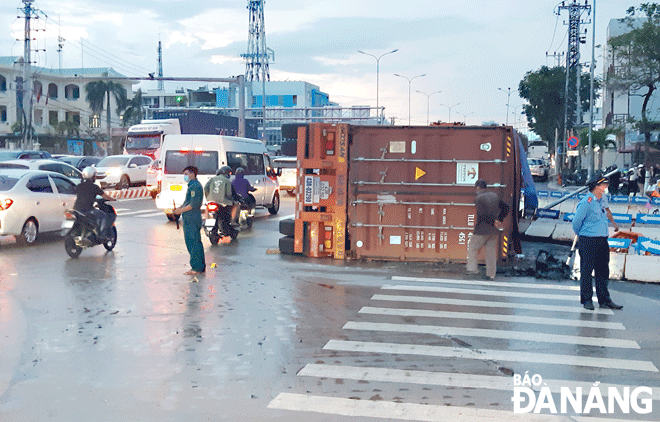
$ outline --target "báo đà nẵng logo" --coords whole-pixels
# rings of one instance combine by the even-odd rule
[[[561,386],[552,388],[543,382],[541,375],[535,374],[530,377],[526,371],[524,375],[517,374],[513,375],[513,395],[512,400],[514,413],[538,413],[565,414],[570,411],[579,414],[587,414],[593,412],[598,412],[602,414],[613,414],[619,412],[626,414],[633,412],[639,414],[648,414],[652,412],[652,388],[644,386],[635,387],[625,386],[601,386],[599,382],[593,383],[590,388]],[[558,393],[560,403],[556,403],[552,393]]]

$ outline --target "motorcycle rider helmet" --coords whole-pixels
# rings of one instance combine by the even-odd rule
[[[235,172],[236,177],[237,176],[242,175],[244,175],[245,171],[242,167],[238,167]]]
[[[217,170],[216,175],[224,175],[228,177],[231,175],[232,171],[230,167],[228,166],[222,166]]]
[[[94,179],[94,178],[96,174],[96,169],[93,167],[87,166],[89,167],[85,167],[82,171],[82,178],[85,179]]]

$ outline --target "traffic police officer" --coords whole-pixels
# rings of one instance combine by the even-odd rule
[[[592,299],[593,294],[592,271],[595,275],[596,295],[601,308],[619,309],[623,307],[616,304],[611,300],[608,288],[609,273],[608,219],[603,198],[603,194],[608,185],[608,179],[597,173],[586,182],[590,192],[580,202],[577,207],[572,224],[574,231],[578,237],[578,248],[580,255],[580,265],[581,277],[580,281],[581,303],[586,309],[595,310]]]
[[[181,207],[172,209],[173,214],[178,215],[182,215],[185,244],[190,255],[190,264],[192,269],[184,273],[184,275],[196,275],[205,273],[205,261],[204,250],[201,238],[201,231],[202,225],[201,210],[204,194],[202,186],[196,177],[198,172],[197,168],[193,166],[188,166],[183,170],[184,180],[188,183],[185,200]]]

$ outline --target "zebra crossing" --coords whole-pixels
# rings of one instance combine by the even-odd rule
[[[513,413],[514,374],[541,374],[544,383],[530,387],[537,392],[547,387],[552,394],[565,393],[564,388],[575,395],[584,393],[583,402],[593,388],[598,388],[604,402],[610,404],[610,397],[639,386],[658,387],[660,372],[637,342],[630,339],[625,327],[610,309],[586,310],[579,305],[579,286],[567,284],[535,283],[406,277],[393,276],[354,317],[343,325],[340,338],[329,339],[319,353],[296,374],[305,390],[279,393],[267,406],[272,409],[333,415],[351,420],[355,418],[379,418],[389,420],[445,421],[576,421],[657,420],[660,408],[649,414],[627,414],[625,406],[604,413],[592,405],[590,412],[577,410],[566,414],[549,411],[547,407],[539,413]],[[652,388],[648,397],[658,407],[660,398],[660,388]]]
[[[165,217],[163,210],[155,210],[151,209],[147,210],[143,210],[131,211],[131,209],[125,208],[115,208],[116,214],[117,212],[117,217],[131,217],[142,218],[161,217],[161,218]]]

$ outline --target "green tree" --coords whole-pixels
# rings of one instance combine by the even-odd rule
[[[648,120],[647,108],[660,80],[660,5],[653,3],[644,3],[637,7],[630,7],[627,11],[627,16],[620,20],[628,26],[629,32],[610,38],[608,42],[611,48],[614,67],[613,65],[607,75],[607,84],[614,90],[626,90],[642,97],[641,121],[638,125],[639,131],[645,135],[645,161],[648,160],[652,127],[655,126]]]
[[[111,95],[115,97],[117,104],[119,104],[123,93],[124,99],[126,96],[126,90],[121,84],[111,81],[104,82],[100,80],[98,81],[90,82],[85,87],[86,95],[86,99],[90,105],[90,107],[95,114],[100,115],[104,110],[104,101],[107,105],[106,106],[107,137],[111,141],[111,116],[110,103]],[[113,142],[113,152],[118,152],[119,146]]]
[[[124,97],[121,104],[121,111],[118,105],[118,114],[123,112],[122,125],[125,127],[131,125],[140,123],[144,116],[144,111],[142,103],[142,92],[139,88],[131,100]]]
[[[617,145],[616,142],[611,140],[607,140],[607,136],[611,134],[616,134],[621,131],[621,128],[602,128],[604,129],[592,130],[592,148],[599,147],[600,162],[602,162],[602,157],[605,150],[609,145],[613,145],[616,149]],[[579,135],[580,139],[580,147],[584,148],[588,147],[588,134],[589,128],[581,128]]]
[[[527,117],[529,127],[545,141],[552,152],[555,147],[555,132],[557,129],[561,140],[565,134],[564,124],[566,71],[565,67],[551,67],[543,66],[539,70],[527,72],[519,84],[518,90],[520,97],[526,99],[528,103],[522,106]],[[581,106],[584,114],[589,108],[590,75],[582,72],[580,86]],[[599,91],[602,84],[597,78],[594,82],[594,99],[599,98]],[[569,116],[573,116],[575,112],[575,104],[569,104],[568,110]],[[568,129],[573,128],[575,122],[569,118]]]

